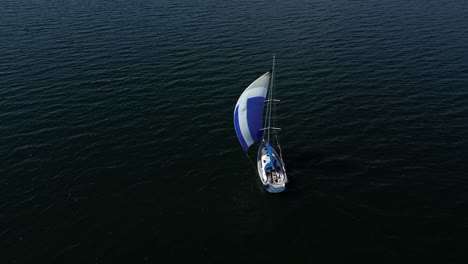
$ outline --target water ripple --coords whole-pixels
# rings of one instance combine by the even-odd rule
[[[0,184],[4,198],[0,199],[3,247],[7,253],[6,262],[29,262],[36,258],[68,263],[71,258],[87,262],[112,262],[131,252],[154,263],[152,252],[175,252],[174,248],[218,262],[226,259],[225,248],[240,244],[244,245],[235,257],[255,255],[267,256],[269,250],[259,247],[274,238],[268,236],[276,225],[289,226],[289,230],[273,239],[293,241],[285,246],[307,259],[311,248],[330,253],[326,244],[313,241],[343,241],[343,234],[353,238],[352,243],[332,245],[342,252],[362,252],[395,260],[416,255],[445,239],[455,245],[455,232],[462,221],[468,184],[466,170],[468,118],[467,67],[468,20],[466,1],[330,1],[274,1],[268,4],[262,1],[80,1],[7,1],[0,3],[0,134],[4,142],[0,145]],[[285,196],[270,197],[262,193],[250,163],[243,153],[232,127],[233,108],[242,90],[252,81],[270,68],[272,52],[277,54],[277,96],[281,101],[279,114],[286,165],[294,185]],[[217,245],[219,235],[230,238],[228,242]],[[222,229],[209,218],[226,223]],[[423,232],[413,231],[421,224],[427,227]],[[446,248],[444,256],[457,256]],[[181,254],[173,253],[171,263]],[[452,226],[449,232],[440,226]]]

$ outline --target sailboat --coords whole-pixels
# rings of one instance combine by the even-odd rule
[[[271,193],[276,193],[283,192],[286,188],[288,180],[279,142],[278,132],[281,128],[275,127],[276,119],[276,105],[280,100],[273,99],[274,85],[275,61],[275,56],[273,56],[273,64],[272,69],[259,77],[254,81],[243,91],[236,104],[234,111],[234,127],[239,141],[246,154],[250,146],[257,142],[260,142],[257,157],[257,166],[258,174],[265,190]],[[264,107],[266,110],[264,114]]]

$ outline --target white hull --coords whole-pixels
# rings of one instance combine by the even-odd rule
[[[278,193],[284,191],[286,188],[286,184],[288,181],[284,164],[281,158],[274,149],[275,148],[271,147],[273,156],[273,164],[275,164],[274,169],[270,168],[265,171],[265,165],[270,162],[270,157],[266,146],[266,142],[262,141],[258,152],[257,161],[257,167],[259,176],[265,189],[269,192],[274,193]]]

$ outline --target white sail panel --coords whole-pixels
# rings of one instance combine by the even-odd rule
[[[249,85],[240,96],[234,110],[234,125],[237,136],[245,152],[253,143],[262,138],[263,134],[263,130],[261,130],[263,123],[263,111],[265,99],[267,94],[271,76],[271,72],[267,72]]]

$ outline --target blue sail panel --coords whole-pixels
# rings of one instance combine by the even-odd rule
[[[249,146],[246,142],[243,136],[242,132],[240,128],[239,121],[238,107],[236,107],[234,117],[234,124],[236,133],[238,138],[241,145],[245,152],[247,150]]]
[[[270,82],[271,73],[267,72],[252,83],[247,87],[238,99],[234,112],[234,127],[240,143],[245,152],[250,146],[263,137],[263,130],[261,130],[263,122],[263,111],[265,98],[268,90],[269,80]]]
[[[262,138],[263,134],[262,125],[263,127],[263,110],[265,99],[264,97],[252,97],[254,98],[249,98],[247,101],[247,120],[250,134],[254,142]]]

